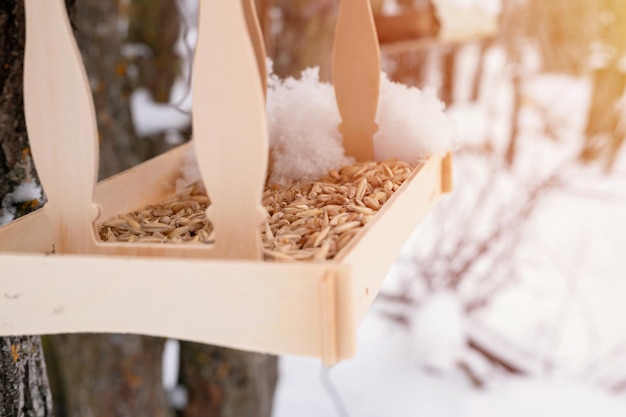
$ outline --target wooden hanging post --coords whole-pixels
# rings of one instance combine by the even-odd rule
[[[264,105],[264,93],[259,77],[258,66],[246,23],[243,3],[239,1],[230,2],[200,2],[199,25],[221,35],[216,36],[207,30],[199,31],[193,67],[193,122],[195,151],[202,178],[211,201],[206,215],[214,224],[216,239],[213,256],[224,258],[261,259],[260,226],[267,217],[267,213],[261,205],[267,167],[267,157],[269,148]]]
[[[339,129],[343,137],[343,144],[347,156],[354,157],[357,162],[374,161],[373,136],[378,129],[375,119],[377,111],[381,73],[380,66],[380,56],[378,42],[369,0],[341,0],[333,50],[332,75],[338,109],[342,119]]]

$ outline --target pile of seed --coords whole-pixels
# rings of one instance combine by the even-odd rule
[[[206,217],[205,212],[210,203],[203,186],[195,184],[161,203],[147,206],[140,210],[118,216],[103,223],[99,228],[99,235],[102,240],[112,242],[184,243],[184,242],[213,243],[213,228],[211,223]]]
[[[268,213],[268,218],[261,230],[265,259],[284,261],[320,261],[333,258],[362,228],[410,175],[413,169],[409,164],[393,160],[378,163],[372,162],[355,164],[331,171],[327,176],[318,180],[298,183],[287,186],[270,185],[263,193],[263,203]],[[173,243],[195,242],[210,243],[214,240],[213,226],[204,213],[210,202],[202,186],[196,183],[183,192],[163,202],[104,222],[99,229],[101,240],[108,241]]]

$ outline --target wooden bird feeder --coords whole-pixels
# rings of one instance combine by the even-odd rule
[[[163,244],[102,242],[95,231],[104,220],[158,202],[173,194],[187,144],[97,184],[98,138],[94,107],[84,68],[68,21],[63,0],[26,0],[25,111],[32,153],[48,201],[43,208],[0,228],[0,335],[108,332],[162,336],[275,354],[293,354],[320,357],[327,365],[355,355],[356,329],[379,290],[387,272],[408,237],[450,187],[450,158],[435,156],[419,164],[380,210],[331,261],[285,263],[263,261],[260,231],[267,215],[261,203],[266,178],[268,143],[264,105],[264,57],[260,32],[254,14],[253,1],[202,1],[192,83],[194,144],[201,175],[212,202],[206,215],[215,226],[215,244]],[[341,128],[347,153],[359,160],[371,160],[380,73],[378,45],[368,0],[342,0],[334,49],[334,84],[342,121]]]

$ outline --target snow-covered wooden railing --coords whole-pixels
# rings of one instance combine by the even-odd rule
[[[208,214],[216,229],[216,243],[170,245],[138,243],[103,242],[95,235],[96,224],[117,214],[130,212],[170,196],[188,145],[183,146],[96,185],[97,159],[97,128],[89,87],[62,0],[26,0],[27,36],[25,71],[25,110],[33,155],[48,201],[44,208],[0,228],[0,335],[65,333],[70,332],[125,332],[163,336],[265,352],[317,356],[329,364],[354,355],[356,328],[379,290],[387,271],[408,237],[450,186],[450,160],[436,155],[418,165],[404,183],[343,250],[330,261],[286,263],[262,261],[259,228],[266,215],[260,202],[266,176],[268,143],[264,112],[264,88],[258,27],[254,26],[252,0],[230,2],[200,1],[199,35],[193,71],[193,132],[198,165],[212,202]],[[358,159],[371,159],[379,78],[378,47],[368,0],[342,0],[336,37],[334,74],[338,105],[343,119],[341,127],[347,152]]]

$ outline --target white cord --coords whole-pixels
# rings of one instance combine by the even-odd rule
[[[339,417],[350,417],[348,412],[337,388],[333,383],[330,377],[330,369],[332,368],[322,365],[320,371],[320,380],[322,385],[329,397]]]

